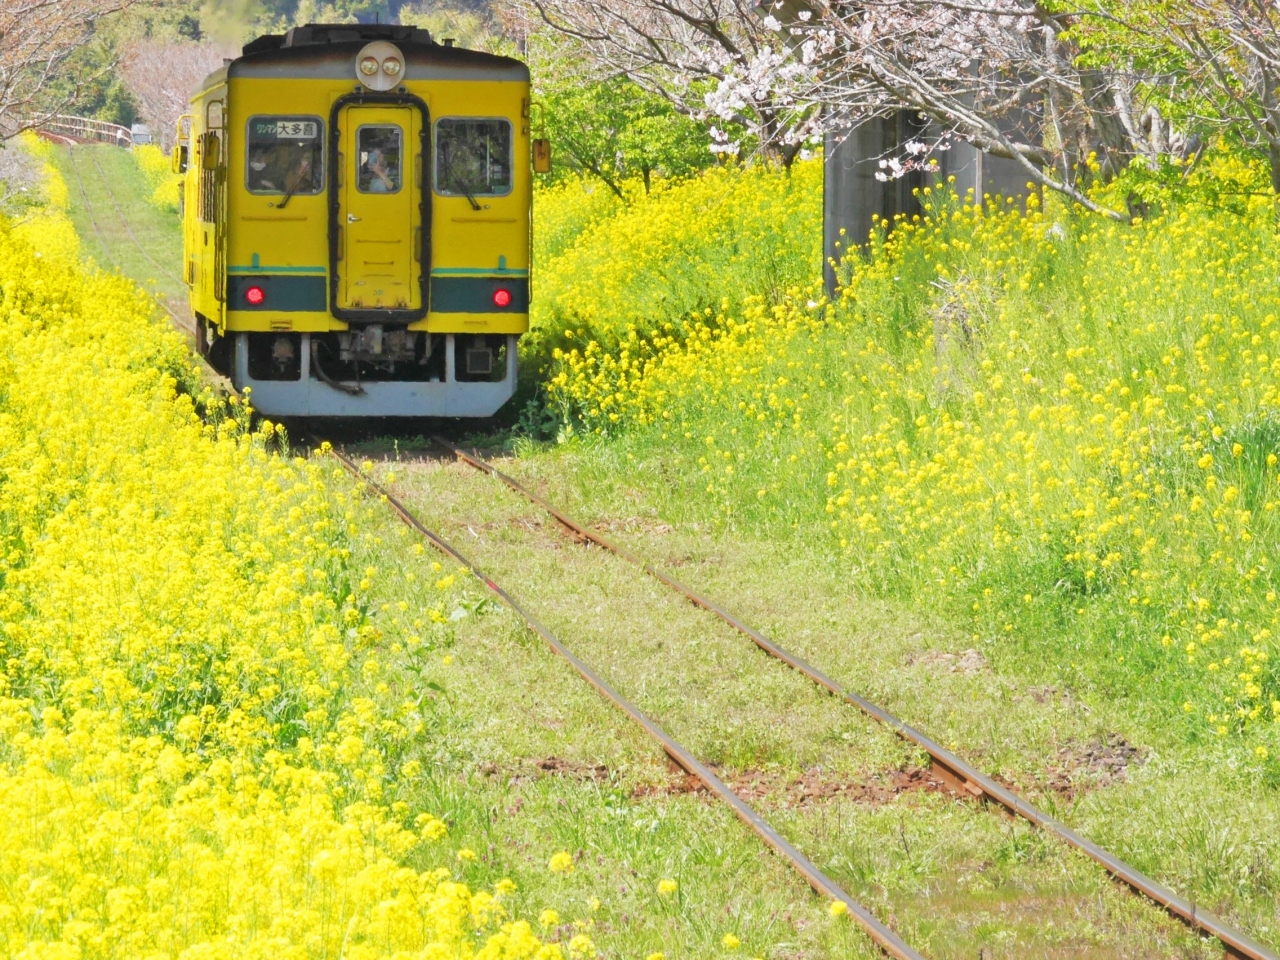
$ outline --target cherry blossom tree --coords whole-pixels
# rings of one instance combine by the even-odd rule
[[[763,158],[788,166],[820,132],[819,102],[806,95],[813,68],[787,51],[789,36],[778,29],[778,21],[761,16],[755,4],[746,0],[513,0],[530,30],[551,29],[568,38],[595,66],[599,78],[624,77],[665,99],[687,116],[721,120],[713,129],[711,149],[722,154],[737,154],[744,145],[732,131],[741,127]]]
[[[898,110],[910,110],[923,121],[924,133],[895,164],[908,170],[922,143],[933,149],[961,139],[990,155],[1018,162],[1029,180],[1059,192],[1087,208],[1121,220],[1127,214],[1098,205],[1087,193],[1082,179],[1095,174],[1110,179],[1139,157],[1154,162],[1163,153],[1184,151],[1185,139],[1170,131],[1131,63],[1119,59],[1103,66],[1084,56],[1077,34],[1104,10],[1065,9],[1041,0],[862,0],[854,4],[823,0],[807,23],[792,24],[789,31],[811,38],[825,65],[814,97],[856,118]],[[1134,117],[1156,126],[1163,136],[1151,136]]]
[[[0,4],[0,139],[11,137],[24,130],[36,127],[73,104],[84,85],[108,72],[115,65],[106,63],[91,75],[73,78],[70,84],[59,84],[73,54],[92,39],[95,26],[101,18],[126,8],[133,0],[3,0]]]
[[[176,120],[188,111],[191,94],[209,73],[221,65],[224,57],[234,57],[237,52],[233,47],[212,43],[167,41],[143,41],[129,47],[120,67],[127,87],[139,106],[139,111],[164,150],[171,148],[175,139]]]
[[[1123,220],[1134,212],[1102,207],[1088,188],[1095,179],[1110,180],[1135,164],[1153,170],[1198,157],[1208,139],[1224,135],[1269,157],[1274,188],[1280,193],[1280,14],[1273,0],[771,0],[761,7],[744,0],[514,0],[531,25],[549,27],[568,37],[591,58],[602,77],[623,76],[667,98],[683,112],[722,121],[713,128],[713,150],[732,154],[742,148],[742,138],[728,130],[743,128],[765,158],[788,164],[823,127],[851,126],[879,117],[907,115],[917,134],[883,157],[883,176],[890,179],[930,167],[937,153],[960,141],[1019,165],[1028,179],[1107,216]]]

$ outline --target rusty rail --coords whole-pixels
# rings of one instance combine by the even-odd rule
[[[1238,960],[1280,960],[1280,956],[1152,879],[1018,796],[949,750],[880,707],[841,686],[836,681],[771,640],[711,600],[644,561],[611,540],[573,520],[542,497],[476,455],[470,454],[436,436],[433,441],[467,464],[495,478],[539,506],[574,533],[632,563],[748,637],[759,648],[809,678],[813,682],[887,726],[905,740],[928,752],[936,771],[958,788],[976,797],[996,802],[1011,814],[1022,817],[1094,860],[1112,875],[1189,926],[1218,939],[1229,956]]]
[[[818,894],[844,904],[853,918],[883,953],[898,960],[925,960],[922,956],[848,894],[769,825],[751,806],[637,707],[622,696],[587,664],[572,653],[549,629],[544,626],[503,588],[483,573],[465,556],[436,533],[429,529],[394,495],[367,475],[342,452],[332,448],[332,453],[347,471],[382,497],[402,521],[419,533],[441,552],[463,566],[501,600],[605,698],[614,704],[661,746],[667,755],[686,772],[695,777],[712,793],[731,807],[736,815],[767,845],[786,859]]]

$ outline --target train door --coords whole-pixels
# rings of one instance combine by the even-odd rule
[[[424,226],[420,209],[423,159],[420,139],[422,119],[420,111],[412,106],[353,104],[340,110],[338,197],[338,277],[335,306],[343,310],[416,310],[422,307],[421,262]]]
[[[203,109],[203,129],[196,139],[196,168],[198,172],[197,199],[198,238],[197,255],[199,260],[198,277],[201,294],[199,310],[215,327],[225,327],[226,300],[226,157],[223,119],[224,104],[221,98],[205,101]]]

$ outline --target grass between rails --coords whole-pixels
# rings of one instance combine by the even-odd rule
[[[607,679],[737,787],[756,797],[769,818],[852,893],[887,916],[912,944],[937,957],[1087,956],[1217,956],[1150,907],[1115,888],[1098,869],[1020,824],[940,795],[908,792],[893,798],[894,774],[921,762],[895,738],[761,654],[743,640],[623,562],[575,544],[536,510],[470,469],[411,461],[392,466],[394,482],[420,513],[509,588]],[[469,656],[464,643],[457,663],[468,693],[456,700],[459,721],[475,728],[499,722],[485,714],[530,713],[521,730],[507,730],[471,763],[486,769],[528,771],[528,757],[558,756],[571,776],[607,778],[618,786],[611,811],[581,807],[582,837],[611,862],[618,857],[609,815],[645,822],[656,816],[672,830],[631,860],[643,875],[658,876],[672,840],[697,852],[709,840],[744,858],[757,842],[727,817],[699,843],[680,830],[699,820],[662,771],[598,737],[598,718],[545,706],[586,687],[566,667],[537,674],[533,702],[507,705],[505,692],[525,681],[526,660],[511,664],[488,647]],[[737,858],[700,864],[698,887],[682,906],[686,918],[706,909],[728,887],[733,930],[752,951],[771,957],[792,947],[829,955],[796,902],[808,900],[797,878],[779,879],[756,871],[735,877]],[[947,688],[953,723],[994,726],[1000,713],[1012,710],[1035,741],[1017,746],[1024,772],[1035,769],[1036,751],[1096,735],[1099,721],[1078,711],[1043,706],[1030,696],[1011,706],[1012,687],[984,670],[970,677],[921,664],[907,682],[932,681],[934,701]],[[654,522],[632,488],[622,503],[612,502],[610,530],[629,525],[691,576],[749,560],[749,545],[721,541],[708,559],[705,538]],[[901,635],[906,623],[851,633],[846,618],[885,615],[844,598],[848,609],[834,619],[854,663],[886,645],[880,631],[894,632],[897,649],[920,651],[919,638]],[[716,946],[692,921],[669,941],[673,955],[703,955]],[[630,915],[629,944],[662,943],[654,917]],[[851,788],[809,802],[797,798],[804,783]],[[777,608],[803,623],[806,607],[791,596]],[[773,566],[774,582],[797,586],[793,576]],[[1090,771],[1075,771],[1082,793]],[[469,751],[486,738],[467,736]],[[641,743],[641,759],[657,750]]]
[[[130,151],[110,145],[79,145],[69,149],[42,141],[39,150],[59,172],[66,185],[70,202],[67,211],[81,240],[84,253],[106,270],[117,270],[162,297],[171,308],[183,315],[187,310],[187,288],[182,279],[182,255],[181,222],[175,210],[157,205],[152,198],[157,189]]]

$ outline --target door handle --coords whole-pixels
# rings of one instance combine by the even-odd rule
[[[347,216],[347,222],[352,223],[361,221],[361,218],[349,213]]]

